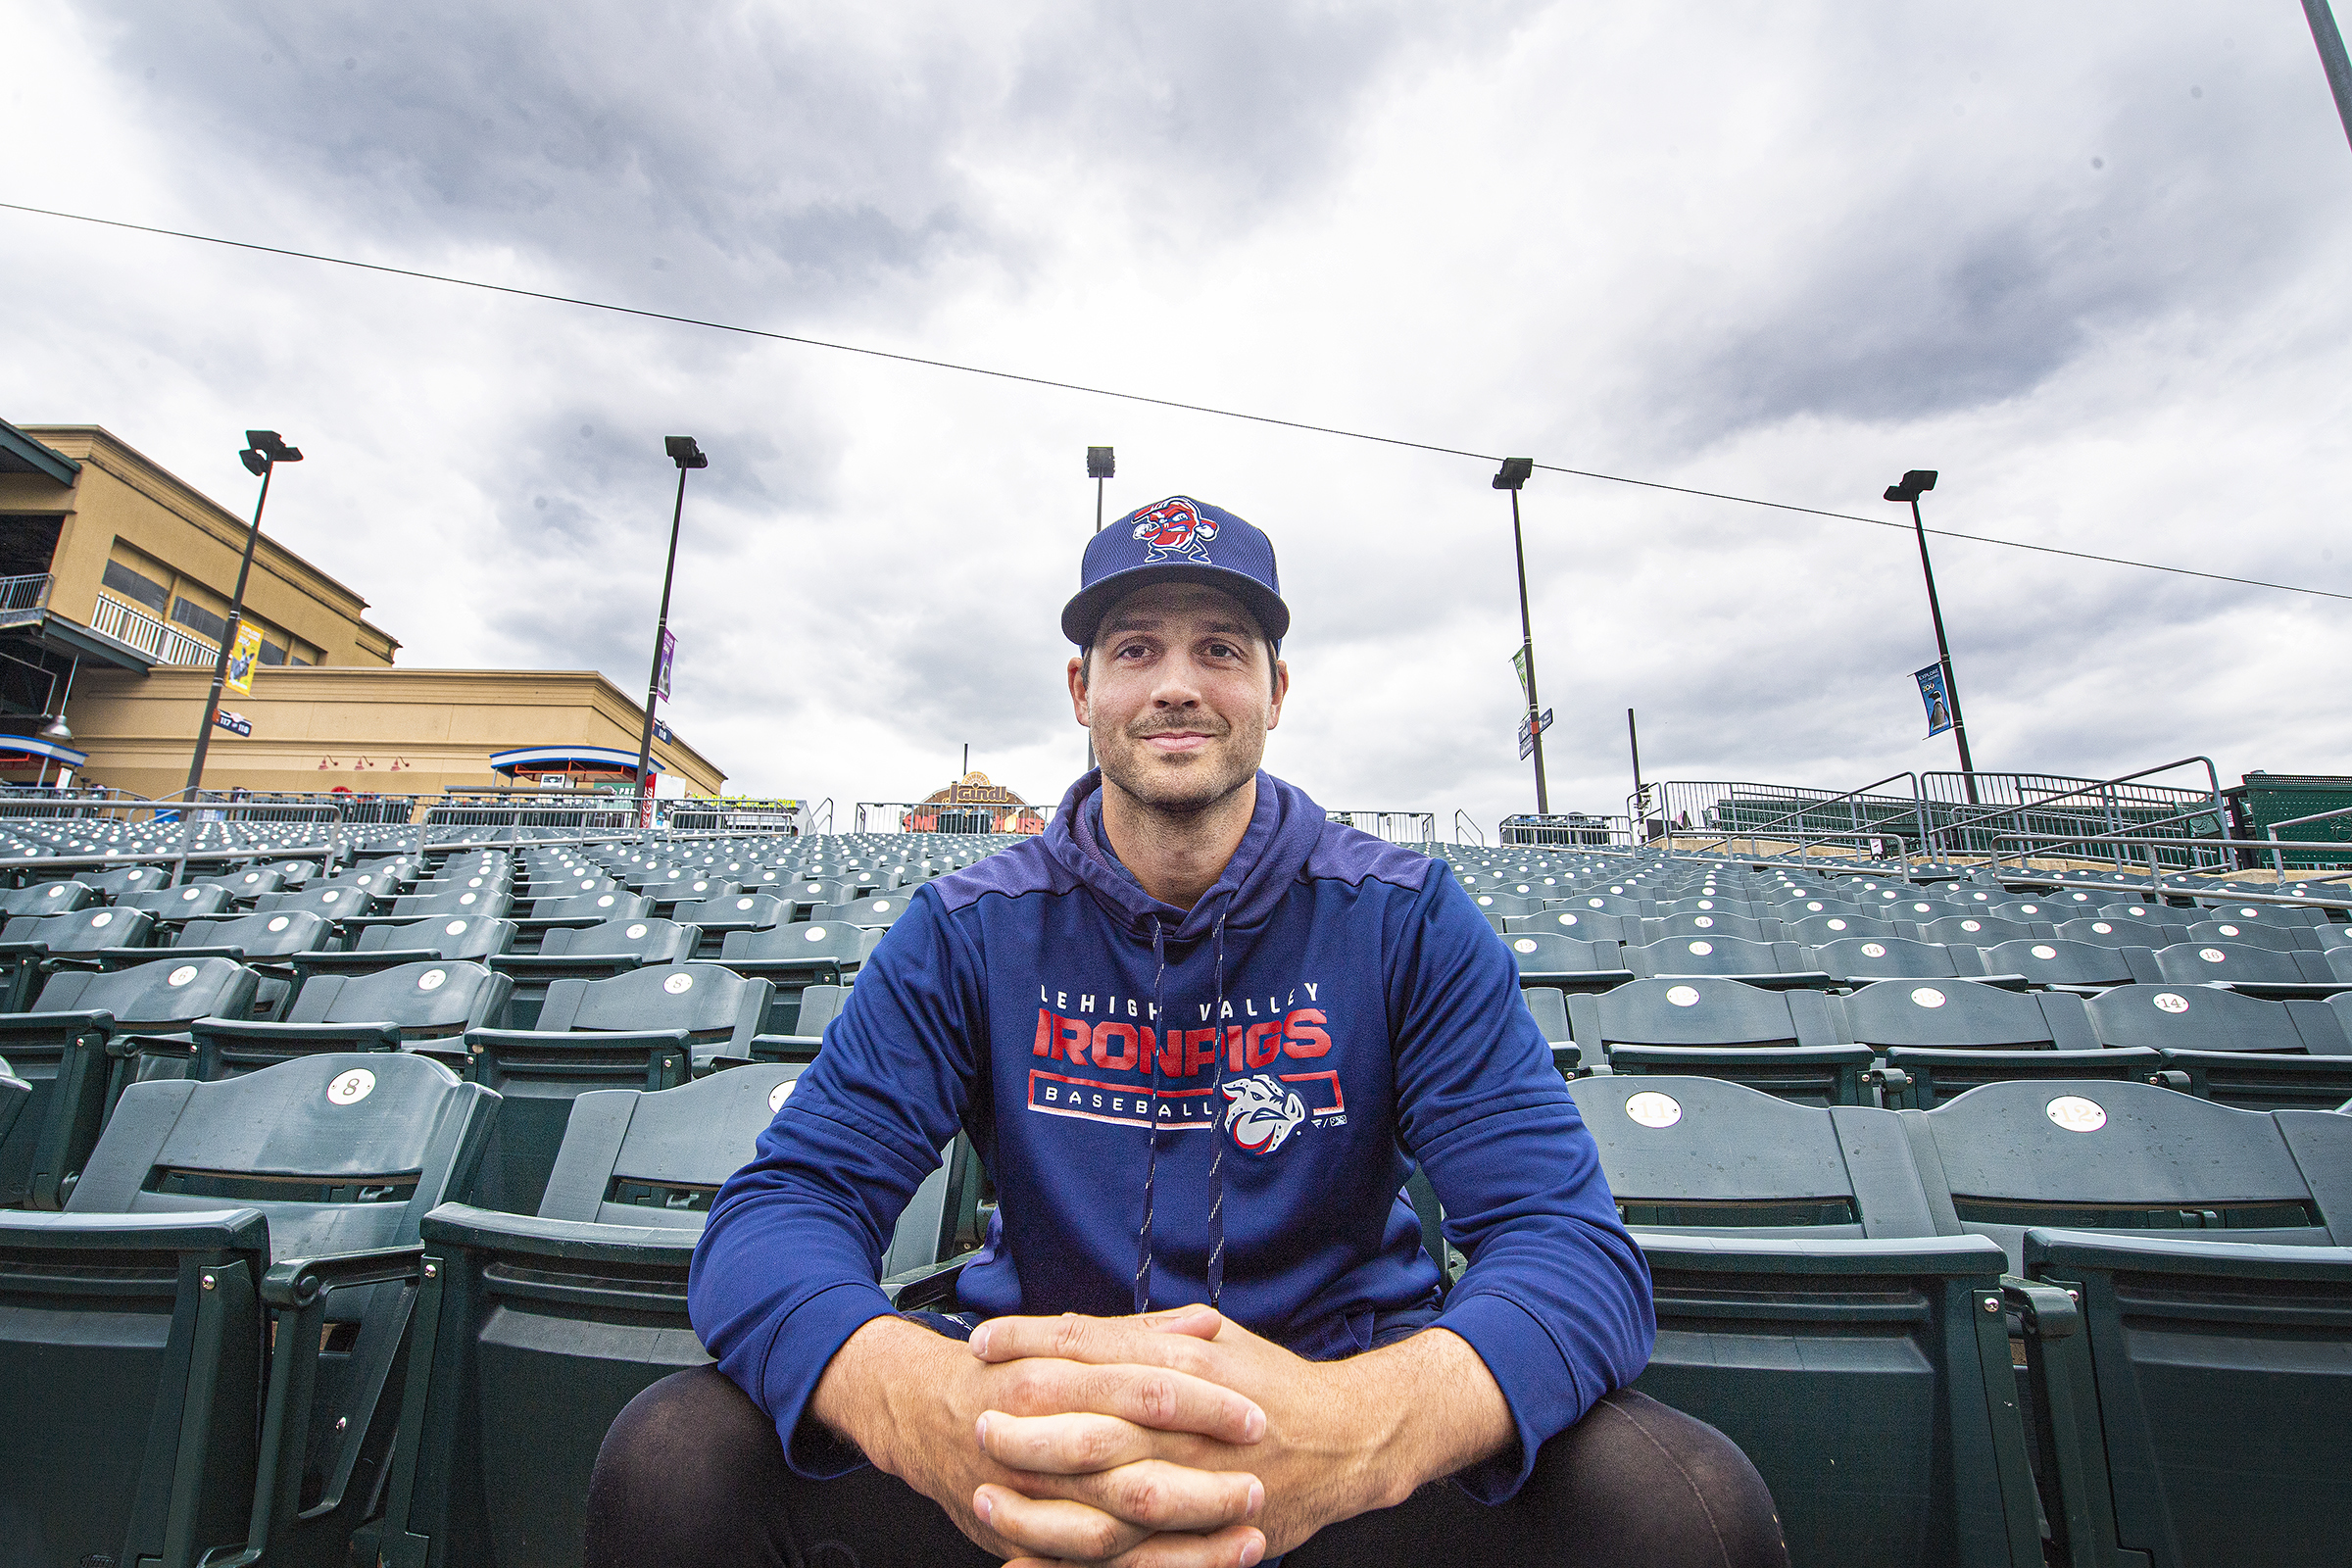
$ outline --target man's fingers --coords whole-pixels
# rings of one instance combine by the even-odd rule
[[[985,1483],[974,1492],[973,1509],[990,1531],[1019,1550],[1039,1557],[1100,1563],[1140,1544],[1152,1533],[1148,1528],[1126,1522],[1088,1504],[1066,1499],[1032,1499],[1004,1487]]]
[[[1203,1533],[1231,1525],[1253,1522],[1263,1507],[1264,1488],[1256,1477],[1246,1472],[1215,1472],[1160,1460],[1144,1460],[1092,1475],[1016,1474],[1007,1486],[1031,1500],[1064,1500],[1092,1506],[1121,1521],[1159,1532]]]
[[[1088,1475],[1153,1457],[1164,1435],[1126,1419],[1084,1412],[1062,1413],[1026,1417],[992,1410],[983,1413],[978,1422],[978,1437],[984,1452],[1008,1468],[1047,1475]]]
[[[1126,1320],[1140,1326],[1165,1333],[1180,1333],[1204,1341],[1213,1341],[1226,1323],[1223,1315],[1213,1308],[1200,1303],[1136,1315]]]
[[[1130,1363],[1160,1366],[1211,1379],[1221,1362],[1214,1348],[1204,1343],[1222,1327],[1223,1317],[1206,1309],[1187,1308],[1173,1314],[1122,1319],[1101,1318],[1072,1313],[1054,1317],[1002,1317],[978,1325],[968,1343],[974,1355],[996,1363],[1030,1357],[1047,1357],[1098,1364]]]
[[[1254,1443],[1264,1436],[1267,1421],[1261,1406],[1246,1396],[1214,1383],[1151,1366],[1096,1366],[1041,1359],[1019,1363],[1007,1369],[999,1387],[1001,1403],[1013,1415],[1030,1418],[1083,1413],[1110,1417],[1162,1432],[1193,1433],[1236,1446]]]

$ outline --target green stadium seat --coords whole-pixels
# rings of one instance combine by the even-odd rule
[[[316,951],[296,956],[291,961],[297,975],[296,995],[322,974],[358,977],[416,963],[455,960],[482,964],[491,956],[508,951],[517,936],[514,921],[477,914],[400,922],[369,921],[360,924],[349,951]]]
[[[827,906],[815,912],[817,919],[839,922],[866,928],[886,928],[905,912],[909,903],[908,896],[895,892],[858,899]]]
[[[2239,943],[2189,941],[2155,950],[2138,979],[2180,986],[2217,986],[2263,999],[2325,998],[2352,988],[2352,979],[2342,978],[2329,961],[2329,956],[2314,951],[2287,951]]]
[[[763,1033],[790,1035],[798,1032],[802,994],[808,986],[838,984],[855,973],[880,941],[882,931],[836,922],[803,922],[730,933],[723,938],[717,962],[745,976],[768,979],[775,988]]]
[[[146,910],[160,922],[219,916],[230,913],[233,901],[229,890],[223,887],[191,884],[172,888],[151,888],[122,894],[113,901],[118,907]]]
[[[1532,915],[1504,917],[1504,935],[1544,934],[1566,937],[1582,942],[1621,944],[1642,940],[1639,918],[1555,906]]]
[[[294,997],[283,1022],[242,1021],[225,1014],[203,1018],[190,1027],[191,1046],[183,1072],[203,1082],[231,1077],[301,1056],[331,1053],[407,1051],[436,1057],[455,1070],[463,1065],[464,1032],[501,1017],[513,982],[470,960],[423,959],[362,975],[323,974],[309,979]]]
[[[2279,952],[2320,952],[2325,948],[2321,930],[2311,926],[2215,920],[2193,922],[2183,928],[2180,940],[2194,944],[2221,944],[2258,948]]]
[[[22,1204],[54,1210],[64,1204],[117,1099],[138,1070],[142,1047],[152,1035],[182,1039],[195,1020],[220,1012],[241,1015],[249,1010],[259,983],[256,975],[233,960],[216,957],[159,960],[122,971],[63,971],[47,980],[31,1012],[0,1016],[0,1055],[12,1062],[15,1075],[30,1085],[31,1097],[13,1134],[0,1142],[0,1206]]]
[[[1518,966],[1521,986],[1539,985],[1565,991],[1592,992],[1610,990],[1637,977],[1625,961],[1622,949],[1613,941],[1583,940],[1541,930],[1505,934],[1500,938]]]
[[[1581,1065],[1581,1054],[1576,1047],[1567,1012],[1564,992],[1553,987],[1522,987],[1519,995],[1552,1050],[1555,1064],[1565,1077],[1573,1078]]]
[[[334,921],[364,917],[375,913],[386,900],[372,889],[350,883],[329,882],[311,885],[301,890],[265,895],[255,901],[255,912],[309,911]]]
[[[1934,1111],[1906,1115],[1939,1227],[1997,1237],[2027,1280],[2010,1282],[2030,1373],[2041,1484],[2057,1560],[2076,1563],[2341,1563],[2343,1503],[2352,1500],[2352,1429],[2341,1419],[2352,1372],[2352,1119],[2331,1111],[2250,1112],[2128,1083],[1986,1085]]]
[[[1605,1062],[1612,1073],[1691,1075],[1726,1078],[1800,1102],[1825,1104],[1866,1104],[1866,1076],[1874,1062],[1871,1049],[1851,1043],[1833,999],[1813,990],[1768,991],[1734,980],[1704,977],[1680,980],[1639,979],[1600,995],[1575,994],[1567,999],[1572,1030],[1588,1070]]]
[[[615,1086],[657,1091],[681,1085],[694,1075],[753,1061],[754,1040],[767,1012],[770,990],[767,981],[744,978],[715,964],[690,962],[637,969],[607,979],[559,978],[550,983],[535,1029],[473,1028],[466,1036],[468,1076],[506,1097],[482,1177],[481,1201],[514,1214],[536,1212],[576,1096]]]
[[[150,960],[156,956],[147,946],[155,924],[152,916],[143,911],[101,906],[64,913],[10,918],[0,929],[0,964],[6,964],[5,1011],[23,1011],[44,976],[59,967],[53,960],[64,955],[91,955],[117,949],[137,949]]]
[[[671,915],[679,923],[696,927],[701,934],[701,948],[696,956],[714,958],[726,935],[768,928],[784,923],[794,907],[786,901],[772,895],[750,892],[740,892],[698,902],[683,902],[675,906]]]
[[[790,1034],[761,1034],[749,1043],[753,1059],[763,1062],[806,1062],[815,1059],[824,1030],[846,1004],[850,989],[848,985],[808,984],[801,993],[795,1028]]]
[[[0,1215],[0,1511],[21,1533],[8,1544],[12,1561],[186,1568],[236,1561],[334,1563],[381,1487],[418,1266],[419,1220],[469,1176],[495,1098],[423,1058],[318,1056],[227,1083],[149,1082],[129,1087],[64,1212]]]
[[[559,927],[548,930],[541,948],[530,954],[501,954],[488,958],[490,968],[515,981],[501,1027],[526,1029],[535,1028],[550,985],[561,978],[604,979],[641,968],[686,961],[692,957],[701,935],[696,927],[647,916],[612,920],[588,927]]]
[[[2328,1108],[2352,1097],[2352,1049],[2340,1014],[2316,999],[2274,1002],[2204,986],[2137,984],[2109,990],[2087,1002],[2088,1015],[2103,1044],[2156,1049],[2167,1069],[2184,1073],[2197,1096],[2252,1109]]]
[[[1868,1106],[1809,1107],[1710,1077],[1597,1076],[1571,1085],[1624,1216],[1650,1262],[1658,1320],[1657,1348],[1636,1388],[1719,1427],[1758,1465],[1779,1509],[1792,1562],[1809,1565],[1963,1564],[2029,1568],[2041,1562],[2031,1470],[1999,1304],[2003,1254],[1984,1238],[1938,1238],[1898,1117]]]
[[[0,1147],[5,1147],[31,1097],[31,1086],[24,1080],[15,1076],[4,1059],[0,1059]]]
[[[653,900],[612,886],[586,891],[534,899],[527,914],[514,919],[518,936],[511,951],[519,954],[540,951],[547,933],[556,929],[584,928],[615,920],[624,921],[653,918]]]
[[[746,1161],[802,1069],[798,1063],[742,1066],[658,1093],[604,1089],[578,1096],[535,1217],[449,1203],[425,1219],[426,1278],[383,1520],[361,1538],[388,1568],[468,1564],[578,1565],[582,1560],[585,1500],[596,1456],[609,1425],[632,1396],[664,1375],[710,1362],[686,1316],[687,1269],[714,1189]],[[962,1137],[917,1191],[877,1266],[886,1290],[904,1304],[952,1289],[955,1256],[978,1244],[978,1161]]]
[[[0,892],[0,916],[10,919],[70,912],[99,902],[99,892],[85,880],[42,882]]]
[[[1857,913],[1807,913],[1795,918],[1784,917],[1781,923],[1786,938],[1820,949],[1831,942],[1848,940],[1915,940],[1915,928],[1908,922],[1882,919]]]
[[[2152,1050],[2104,1049],[2091,1027],[2081,997],[2066,992],[2017,993],[1977,985],[1893,980],[1866,986],[1842,1000],[1847,1031],[1883,1055],[1878,1077],[1886,1105],[1924,1109],[1984,1082],[2060,1078],[2145,1082],[2164,1071],[2163,1059]]]
[[[243,870],[189,878],[193,885],[217,885],[226,889],[235,903],[249,905],[260,896],[282,891],[286,880],[282,872],[271,868],[255,867]]]
[[[1837,985],[1850,988],[1889,979],[1961,980],[1994,984],[2020,983],[2015,975],[1985,976],[1978,949],[1924,942],[1897,937],[1846,937],[1811,948],[1812,957]]]
[[[1814,962],[1808,951],[1794,943],[1744,940],[1734,936],[1679,936],[1622,948],[1623,961],[1637,977],[1662,979],[1707,976],[1736,978],[1747,984],[1766,989],[1826,989],[1834,983],[1830,974]]]
[[[2098,991],[2148,977],[2144,959],[2136,969],[2132,955],[2144,950],[2068,940],[2064,937],[2005,942],[1980,951],[1985,969],[2016,976],[2029,988]]]

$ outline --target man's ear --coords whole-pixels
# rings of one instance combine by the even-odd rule
[[[1265,728],[1270,731],[1278,726],[1284,702],[1286,698],[1290,681],[1287,662],[1277,658],[1273,665],[1273,693]]]
[[[1066,677],[1076,722],[1082,727],[1092,727],[1089,713],[1087,676],[1084,653],[1068,661]]]

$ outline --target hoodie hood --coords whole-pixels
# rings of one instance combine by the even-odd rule
[[[1321,838],[1327,814],[1299,789],[1260,769],[1255,775],[1256,799],[1250,822],[1222,873],[1189,912],[1152,897],[1121,867],[1110,847],[1098,832],[1095,807],[1103,782],[1099,768],[1080,776],[1065,794],[1043,838],[1043,848],[1067,874],[1082,884],[1112,917],[1119,929],[1148,944],[1157,924],[1171,943],[1188,944],[1210,936],[1219,919],[1236,934],[1265,927],[1289,888],[1300,878]]]

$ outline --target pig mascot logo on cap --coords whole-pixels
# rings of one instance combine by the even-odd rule
[[[1208,564],[1209,558],[1202,547],[1217,536],[1217,524],[1201,515],[1195,503],[1184,497],[1172,497],[1140,513],[1132,536],[1151,545],[1144,564],[1182,561]]]

